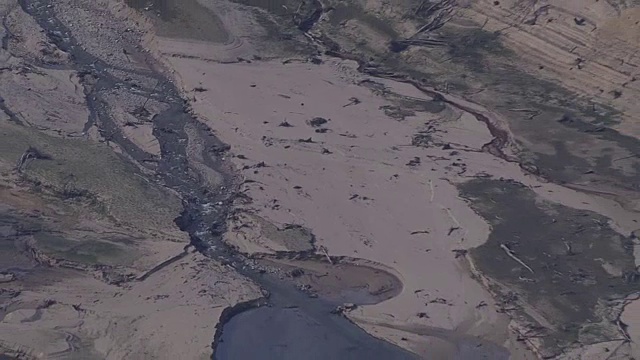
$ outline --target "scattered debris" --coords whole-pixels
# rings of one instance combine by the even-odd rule
[[[294,278],[296,278],[302,276],[304,273],[304,271],[305,270],[297,268],[299,269],[295,269],[290,272],[290,276]]]
[[[355,310],[357,307],[358,306],[352,303],[345,303],[345,304],[338,306],[331,311],[332,314],[341,314],[347,311]]]
[[[626,342],[632,342],[627,330],[628,329],[628,325],[623,322],[618,318],[616,322],[616,324],[619,330],[623,336],[626,340]]]
[[[409,161],[406,165],[409,166],[416,166],[421,164],[421,159],[418,157],[414,157],[413,159]]]
[[[145,118],[149,118],[151,116],[151,112],[146,109],[146,106],[148,102],[151,98],[152,94],[154,94],[157,88],[160,84],[160,81],[158,80],[151,91],[151,92],[148,93],[147,97],[141,106],[134,110],[131,114],[137,117]]]
[[[430,147],[433,142],[433,140],[430,132],[424,131],[422,131],[418,133],[413,135],[411,143],[413,146],[422,147]]]
[[[455,258],[457,259],[460,257],[464,257],[467,255],[468,251],[469,250],[463,249],[455,249],[451,251],[455,254]]]
[[[406,117],[415,116],[415,112],[402,107],[389,105],[384,105],[379,107],[384,112],[386,116],[390,117],[399,121],[404,120]]]
[[[447,299],[441,298],[437,298],[428,302],[427,304],[442,304],[451,306],[453,305],[446,300]]]
[[[76,175],[70,174],[66,179],[64,184],[62,188],[61,194],[64,199],[74,199],[83,197],[87,198],[91,198],[91,193],[85,189],[80,189],[75,185],[76,181]]]
[[[392,40],[389,45],[389,50],[393,52],[402,52],[412,45],[417,46],[443,46],[447,44],[445,41],[434,39],[428,36],[420,36],[424,34],[440,28],[454,16],[452,14],[456,6],[456,0],[440,0],[433,3],[423,0],[419,6],[415,10],[414,15],[425,20],[425,24],[418,29],[413,35],[405,39]]]
[[[293,125],[291,125],[286,119],[277,126],[284,127],[293,127]]]
[[[616,89],[611,92],[614,99],[616,99],[622,96],[622,91]]]
[[[315,127],[319,127],[327,123],[328,123],[329,120],[326,119],[321,117],[314,117],[314,118],[310,120],[307,122],[310,126]]]
[[[338,135],[349,138],[356,138],[358,137],[354,134],[346,133],[342,133]]]
[[[326,247],[322,245],[321,244],[318,248],[318,250],[322,252],[326,257],[330,264],[332,265],[334,264],[330,256],[329,255]]]
[[[362,101],[355,97],[351,97],[349,100],[350,102],[344,105],[343,106],[343,107],[347,107],[352,105],[356,105],[362,103],[360,102]]]
[[[570,114],[563,114],[563,116],[557,121],[560,123],[573,123],[574,121],[574,120]]]

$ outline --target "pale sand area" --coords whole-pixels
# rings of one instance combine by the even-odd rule
[[[592,210],[617,219],[615,226],[628,234],[633,228],[634,215],[622,209],[613,201],[589,196],[524,175],[518,166],[478,150],[492,138],[486,127],[469,114],[449,106],[439,113],[420,112],[399,122],[385,115],[381,107],[392,103],[358,83],[373,81],[385,84],[388,90],[401,95],[431,100],[407,85],[358,75],[353,62],[326,58],[324,64],[272,61],[219,64],[239,56],[251,59],[253,48],[241,34],[234,34],[245,41],[225,46],[157,38],[150,39],[150,45],[173,71],[186,95],[190,98],[193,111],[213,128],[223,141],[231,145],[232,161],[242,170],[245,178],[254,181],[244,187],[254,202],[245,209],[277,224],[293,223],[309,227],[329,253],[372,260],[393,269],[404,283],[404,290],[397,297],[376,305],[362,307],[348,315],[370,332],[421,354],[446,355],[448,345],[434,338],[412,337],[393,328],[428,334],[430,327],[453,330],[453,334],[477,335],[510,348],[515,359],[531,357],[507,331],[509,319],[495,311],[495,302],[477,278],[473,279],[464,257],[456,258],[453,250],[469,249],[484,243],[490,228],[457,194],[454,183],[486,174],[516,180],[531,187],[543,198],[573,207]],[[228,236],[228,241],[248,252],[283,250],[278,246],[241,230]],[[444,150],[439,147],[419,148],[410,145],[412,135],[431,126],[435,127],[434,137],[438,143],[451,145],[452,149]],[[316,117],[327,118],[326,132],[320,134],[307,122]],[[417,156],[421,163],[413,167],[406,165]],[[464,106],[475,106],[446,95]],[[482,110],[499,123],[495,114]],[[193,92],[195,87],[202,87],[207,91]],[[286,120],[292,127],[278,126]],[[349,106],[355,97],[361,102]]]

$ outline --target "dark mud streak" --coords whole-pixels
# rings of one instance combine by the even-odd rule
[[[138,281],[144,281],[150,276],[154,274],[164,268],[182,259],[189,254],[189,245],[187,245],[181,253],[170,258],[162,262],[151,269],[142,275],[135,279]]]
[[[607,318],[596,312],[598,304],[622,298],[640,290],[640,283],[633,275],[636,271],[631,242],[609,227],[607,218],[595,213],[539,201],[532,190],[517,182],[483,179],[470,181],[460,186],[461,195],[470,200],[473,209],[490,223],[492,231],[486,243],[470,251],[471,255],[484,274],[520,293],[525,298],[504,303],[505,307],[519,306],[522,300],[534,306],[557,330],[546,329],[545,347],[557,353],[572,343],[590,335],[601,341],[612,340],[605,335],[583,331],[587,326],[606,328],[614,318]],[[506,254],[500,245],[505,245],[533,270],[533,274]],[[620,269],[623,276],[610,275],[602,266],[606,262]],[[504,288],[498,292],[507,296]]]
[[[576,116],[572,115],[566,115],[558,121],[564,126],[582,133],[588,133],[593,138],[607,142],[613,143],[630,153],[629,157],[617,158],[612,158],[611,155],[603,154],[601,158],[596,159],[596,165],[594,166],[583,160],[577,163],[582,166],[576,166],[575,173],[583,174],[595,167],[596,174],[608,176],[616,180],[616,186],[631,191],[640,191],[640,141],[633,137],[624,135],[615,130],[608,127],[596,125],[583,120]],[[631,164],[635,171],[635,174],[625,174],[613,167],[614,163],[621,164],[624,162]],[[554,169],[548,165],[546,166],[553,170],[554,177],[567,182],[572,181],[571,174],[568,174],[560,169]],[[577,159],[577,157],[566,153],[565,156]],[[550,162],[547,158],[546,163]]]
[[[13,34],[10,32],[9,28],[6,23],[8,14],[7,16],[6,14],[2,19],[2,25],[4,29],[5,33],[1,40],[0,45],[1,43],[1,48],[4,50],[8,50],[8,44],[10,39],[13,38]]]
[[[104,136],[116,144],[134,160],[156,172],[155,181],[178,192],[182,197],[184,210],[175,221],[179,228],[189,234],[193,246],[200,252],[234,268],[238,273],[261,285],[269,295],[269,307],[264,310],[276,315],[292,306],[303,309],[304,316],[314,321],[302,325],[309,331],[319,326],[328,333],[342,334],[361,351],[385,354],[371,359],[413,359],[413,355],[395,346],[375,338],[342,317],[329,315],[335,305],[319,298],[314,299],[282,280],[257,271],[245,257],[226,245],[221,236],[226,232],[226,219],[237,188],[232,170],[220,159],[224,152],[212,152],[204,154],[206,165],[223,175],[223,183],[215,189],[210,189],[190,166],[187,158],[186,145],[189,140],[184,128],[187,124],[198,131],[198,136],[205,141],[205,149],[229,149],[213,135],[209,128],[192,117],[177,88],[158,72],[144,73],[146,77],[157,81],[158,86],[146,94],[167,105],[169,109],[153,117],[153,135],[160,141],[161,159],[155,159],[125,138],[110,115],[103,93],[115,88],[119,80],[110,74],[110,70],[119,70],[129,74],[135,72],[113,66],[85,51],[55,14],[55,7],[50,0],[18,0],[24,11],[34,18],[58,47],[71,55],[73,64],[69,67],[83,74],[91,74],[98,82],[92,86],[85,85],[87,102],[91,117],[87,129],[95,124],[99,126]],[[238,313],[261,304],[262,299],[241,304],[227,309],[218,325],[212,346],[217,350],[225,325]],[[295,342],[306,334],[303,330],[292,338],[281,338],[280,341]],[[334,350],[333,343],[317,338],[328,351]],[[156,168],[149,164],[150,159],[157,160]],[[269,330],[276,335],[280,330],[274,328]],[[297,358],[302,358],[306,354],[292,354]],[[209,205],[222,203],[214,208]],[[205,204],[209,208],[204,211]]]

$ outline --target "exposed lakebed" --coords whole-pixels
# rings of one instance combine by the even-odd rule
[[[143,71],[122,69],[90,52],[91,47],[84,44],[87,39],[79,39],[60,21],[49,1],[21,2],[23,9],[32,16],[58,46],[72,56],[71,68],[92,78],[92,86],[87,88],[88,105],[91,115],[87,128],[95,124],[110,134],[110,141],[116,143],[129,157],[155,173],[156,180],[181,195],[184,200],[184,212],[175,220],[179,227],[190,235],[194,247],[211,258],[231,266],[239,273],[259,284],[267,295],[264,300],[229,308],[220,326],[225,326],[215,335],[220,344],[214,358],[221,359],[249,358],[271,359],[284,359],[277,349],[288,348],[287,353],[290,358],[307,358],[310,352],[322,358],[412,359],[414,355],[368,334],[338,313],[332,313],[339,302],[351,302],[355,304],[372,303],[385,299],[385,296],[365,296],[366,292],[348,290],[350,284],[336,285],[332,291],[341,295],[331,300],[313,296],[297,288],[286,279],[261,271],[246,258],[225,245],[220,237],[224,230],[224,221],[233,199],[234,179],[227,166],[220,160],[222,153],[213,151],[225,147],[209,131],[186,112],[177,88],[160,73],[151,69]],[[152,156],[142,150],[123,135],[109,112],[107,94],[113,91],[129,91],[117,85],[121,80],[112,74],[119,71],[133,77],[141,77],[157,85],[152,88],[136,88],[131,95],[137,97],[140,93],[163,105],[164,110],[153,117],[153,133],[160,143],[161,157],[151,162]],[[192,176],[194,170],[188,160],[186,146],[189,138],[185,126],[192,126],[206,142],[202,156],[206,165],[223,176],[222,186],[214,191],[210,190],[200,177]],[[246,347],[247,334],[253,334],[252,347]],[[223,203],[212,211],[209,204]],[[394,277],[392,287],[401,285]],[[368,287],[362,281],[357,287]],[[357,265],[345,265],[346,270]],[[395,294],[395,290],[381,292]],[[265,306],[248,310],[260,304]],[[265,322],[266,318],[278,320]]]

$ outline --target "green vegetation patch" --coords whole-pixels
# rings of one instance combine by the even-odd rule
[[[15,167],[25,150],[31,147],[38,150],[47,159],[30,159],[22,167],[22,173],[25,179],[32,183],[35,190],[48,191],[65,200],[72,201],[79,198],[87,200],[93,205],[118,222],[142,227],[161,229],[174,228],[173,220],[181,210],[181,202],[175,195],[156,185],[145,180],[138,168],[116,153],[108,146],[83,139],[68,139],[52,137],[31,129],[8,123],[0,123],[0,167],[5,172]]]

